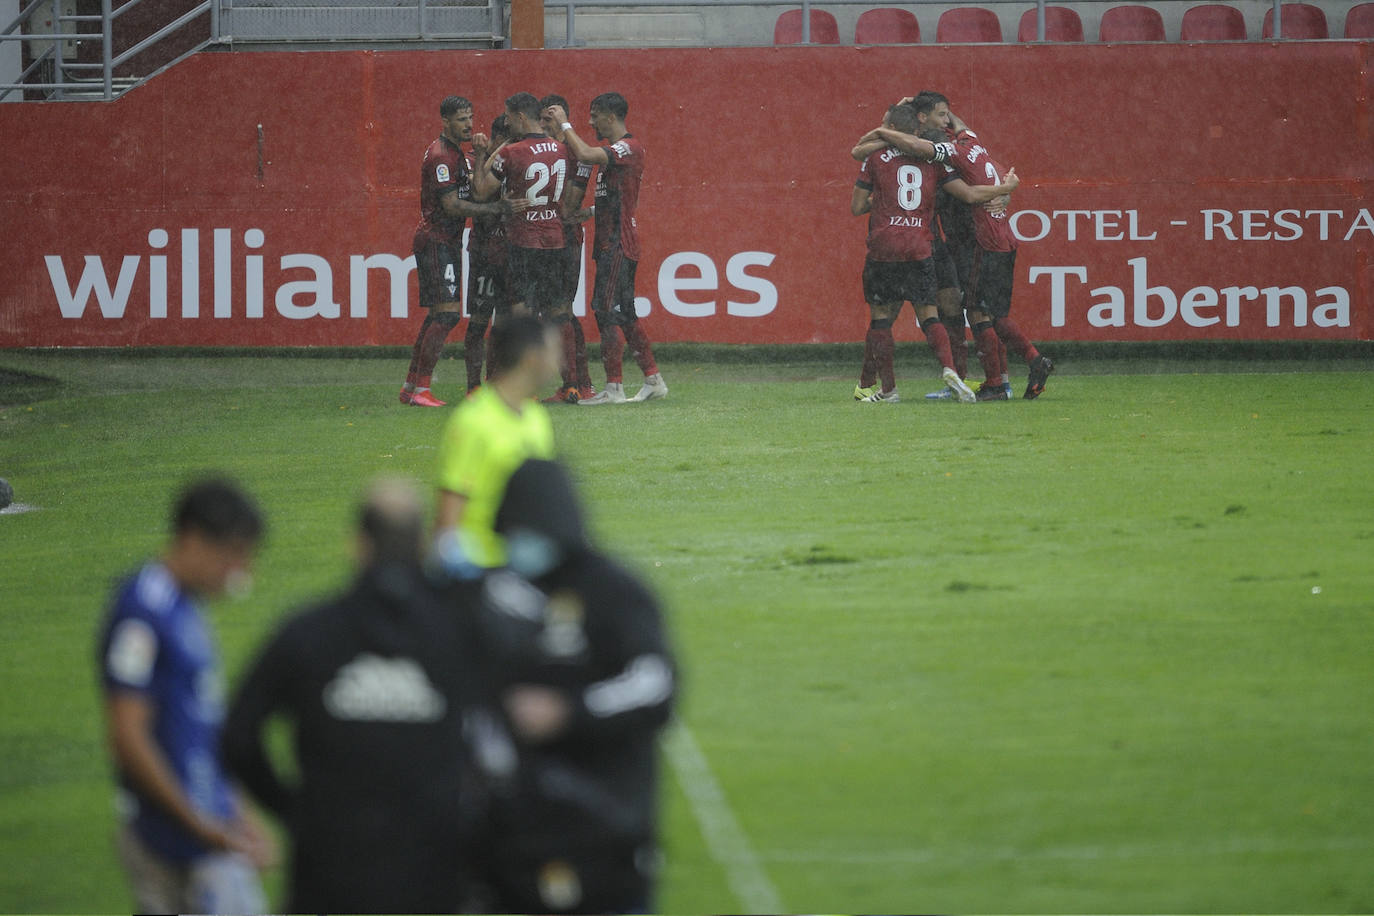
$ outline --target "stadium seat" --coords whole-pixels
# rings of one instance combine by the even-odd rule
[[[1182,17],[1180,28],[1180,41],[1226,41],[1247,39],[1247,32],[1244,18],[1239,9],[1223,4],[1206,4],[1189,8]]]
[[[837,21],[832,13],[813,8],[810,11],[810,41],[814,44],[831,44],[838,45],[840,42]],[[803,37],[803,26],[802,11],[798,9],[784,11],[775,23],[774,45],[789,45],[802,43]]]
[[[919,44],[921,40],[919,24],[914,14],[908,10],[895,8],[877,8],[864,11],[856,22],[854,44]]]
[[[996,13],[988,9],[979,7],[961,7],[944,11],[937,20],[936,43],[1000,43],[1002,39],[1001,25]]]
[[[1099,42],[1123,42],[1162,41],[1166,40],[1163,18],[1157,10],[1150,7],[1135,5],[1127,5],[1110,8],[1103,13],[1099,28]]]
[[[1283,3],[1280,8],[1281,16],[1281,37],[1287,39],[1325,39],[1329,37],[1325,15],[1321,8],[1307,3]],[[1271,7],[1265,14],[1262,31],[1263,39],[1275,37],[1273,33],[1273,10]]]
[[[1045,6],[1046,29],[1044,40],[1054,42],[1084,42],[1084,34],[1080,18],[1076,12],[1070,8],[1057,6]],[[1020,19],[1017,41],[1022,42],[1032,42],[1038,40],[1037,10],[1033,8],[1024,13]]]
[[[1357,5],[1351,8],[1347,14],[1344,27],[1344,37],[1348,39],[1374,39],[1374,1]]]

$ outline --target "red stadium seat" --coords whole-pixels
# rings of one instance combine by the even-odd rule
[[[919,44],[921,40],[919,24],[914,14],[908,10],[895,8],[877,8],[864,11],[856,22],[854,44]]]
[[[1054,42],[1084,42],[1084,34],[1081,21],[1076,11],[1066,7],[1045,6],[1046,29],[1044,40]],[[1017,39],[1020,43],[1037,41],[1038,23],[1037,10],[1033,8],[1025,12],[1020,20]]]
[[[1180,27],[1180,41],[1216,41],[1247,40],[1247,31],[1243,15],[1237,8],[1221,4],[1207,4],[1189,8],[1183,15]]]
[[[937,22],[936,43],[1000,43],[1002,39],[1001,25],[996,13],[986,8],[974,7],[961,7],[948,10],[941,14]]]
[[[1123,42],[1162,41],[1166,40],[1163,18],[1157,10],[1150,7],[1135,5],[1128,5],[1110,8],[1103,13],[1099,28],[1099,42]]]
[[[812,8],[810,12],[810,41],[814,44],[831,44],[838,45],[840,41],[837,22],[833,14],[823,10]],[[802,43],[803,29],[802,11],[798,9],[784,11],[775,23],[774,45],[789,45]]]
[[[1348,39],[1374,39],[1374,1],[1357,5],[1351,8],[1347,14],[1344,27],[1344,37]]]
[[[1281,16],[1281,37],[1287,39],[1325,39],[1329,37],[1325,15],[1321,8],[1307,3],[1283,3],[1280,8]],[[1266,13],[1263,24],[1262,38],[1273,38],[1273,11],[1271,7]]]

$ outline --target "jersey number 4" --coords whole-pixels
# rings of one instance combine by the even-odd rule
[[[549,203],[551,198],[542,193],[553,179],[554,185],[552,200],[560,200],[564,184],[566,168],[566,160],[559,160],[551,167],[544,162],[534,161],[528,166],[524,176],[529,185],[525,195],[532,206],[541,206]]]

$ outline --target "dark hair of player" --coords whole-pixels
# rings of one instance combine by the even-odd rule
[[[440,114],[442,118],[447,118],[462,110],[472,110],[473,108],[471,101],[461,96],[452,95],[443,99],[440,105]]]
[[[929,114],[941,101],[948,102],[944,98],[936,93],[922,93],[915,98],[909,105],[916,113],[923,114]]]
[[[537,121],[540,113],[540,103],[535,96],[527,92],[520,92],[506,99],[505,106],[507,111],[521,113],[533,121]]]
[[[491,127],[491,141],[493,146],[504,140],[511,138],[510,126],[506,114],[502,113],[493,120]]]
[[[942,103],[949,104],[949,99],[941,93],[931,90],[922,90],[913,98],[913,102],[920,100],[930,100],[931,107],[937,104]]]
[[[236,541],[256,542],[261,538],[265,527],[261,512],[247,494],[231,481],[225,478],[209,477],[191,483],[179,495],[173,511],[172,519],[174,532],[180,534],[194,530],[211,540],[222,543]]]
[[[541,112],[554,105],[561,106],[566,113],[570,113],[570,109],[568,101],[560,95],[556,94],[548,94],[539,101],[539,107]]]
[[[916,110],[912,105],[906,104],[892,105],[887,114],[887,119],[893,130],[914,135],[919,123]]]
[[[547,325],[537,317],[529,315],[505,317],[493,327],[490,337],[490,362],[493,375],[499,375],[514,369],[529,351],[545,344]]]
[[[607,111],[622,121],[628,116],[628,103],[623,96],[615,92],[608,92],[596,96],[592,101],[590,107],[591,111]]]

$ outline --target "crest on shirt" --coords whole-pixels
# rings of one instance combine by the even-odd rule
[[[566,589],[553,592],[547,600],[544,626],[539,638],[540,648],[551,657],[565,658],[580,654],[587,649],[587,640],[584,629],[585,605],[581,597],[571,590]]]
[[[540,867],[538,878],[540,899],[553,910],[566,910],[572,908],[582,901],[583,892],[578,872],[568,863],[561,860],[551,860]]]
[[[142,687],[150,684],[158,650],[156,634],[148,624],[136,618],[129,618],[120,622],[113,630],[107,654],[107,667],[112,676],[124,683]]]
[[[414,723],[436,722],[444,717],[447,707],[446,699],[432,683],[422,666],[415,660],[403,657],[390,658],[364,652],[338,670],[323,692],[323,706],[335,718],[341,720]]]
[[[439,182],[447,182],[451,180],[451,172],[447,164],[441,163],[436,167],[436,177]]]

